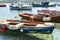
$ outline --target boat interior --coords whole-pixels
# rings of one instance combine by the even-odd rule
[[[26,22],[22,21],[22,22],[18,20],[9,20],[5,21],[10,25],[15,25],[19,26],[24,27],[52,27],[50,26],[54,25],[54,23],[42,22],[34,22],[24,21]],[[8,23],[8,22],[9,22],[10,23]],[[21,26],[21,25],[22,25],[23,26]]]

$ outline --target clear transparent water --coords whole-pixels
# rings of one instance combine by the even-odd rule
[[[54,29],[53,34],[52,32],[53,38],[53,40],[60,40],[60,29]]]

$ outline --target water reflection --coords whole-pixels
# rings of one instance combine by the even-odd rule
[[[43,40],[45,39],[38,38],[34,36],[25,34],[26,33],[19,33],[7,31],[6,33],[1,33],[0,31],[0,40]]]
[[[53,33],[52,34],[51,36],[51,34],[47,34],[35,33],[23,33],[17,32],[7,31],[6,33],[2,33],[0,29],[0,40],[49,40],[47,39],[52,40],[52,35],[53,36],[53,40],[59,40],[60,38],[60,29],[54,29]]]
[[[60,29],[54,29],[53,34],[52,32],[53,38],[55,40],[60,40]]]

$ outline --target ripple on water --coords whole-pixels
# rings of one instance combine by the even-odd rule
[[[60,40],[60,29],[54,29],[53,34],[52,32],[53,38],[55,40]]]

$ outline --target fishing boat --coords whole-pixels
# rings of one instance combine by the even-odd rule
[[[54,23],[42,22],[34,22],[26,21],[22,21],[22,22],[18,20],[6,20],[0,23],[0,27],[2,27],[1,30],[2,28],[2,32],[6,32],[6,30],[17,32],[29,33],[30,32],[37,32],[40,33],[38,32],[43,33],[49,34],[47,33],[52,33],[54,28],[55,28],[55,24]]]
[[[33,7],[55,7],[57,5],[55,3],[43,2],[42,2],[39,4],[37,4],[33,2],[33,4],[32,2]]]
[[[32,6],[31,5],[21,4],[22,5],[18,4],[19,5],[12,4],[14,5],[10,5],[10,10],[32,10]]]
[[[0,3],[0,7],[6,7],[6,4],[4,4]]]
[[[32,21],[36,21],[49,22],[55,22],[60,23],[60,12],[55,10],[38,10],[38,11],[37,15],[26,13],[20,13],[19,16],[25,19],[27,19]]]

